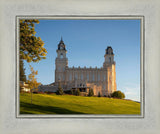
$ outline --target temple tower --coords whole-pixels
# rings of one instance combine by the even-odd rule
[[[106,77],[105,81],[106,85],[104,85],[106,90],[106,92],[105,90],[107,96],[114,92],[114,90],[115,92],[117,88],[116,87],[116,75],[115,66],[114,55],[112,47],[108,46],[106,50],[106,52],[104,56],[105,58],[105,62],[104,60],[103,67],[105,71],[106,69]]]
[[[55,70],[55,81],[56,83],[60,81],[61,82],[63,83],[65,80],[65,70],[67,66],[68,68],[68,60],[66,56],[67,51],[64,43],[61,37],[60,43],[59,41],[57,52],[56,50],[57,54],[57,56],[55,62],[56,69]]]

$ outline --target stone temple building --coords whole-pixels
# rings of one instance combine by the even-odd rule
[[[69,67],[68,64],[68,59],[66,53],[67,53],[66,46],[63,41],[62,39],[61,39],[58,45],[58,47],[56,51],[57,52],[57,56],[55,62],[55,68],[56,66],[55,73],[55,82],[49,85],[41,85],[39,88],[40,90],[44,92],[45,91],[55,92],[58,88],[59,83],[63,89],[64,90],[71,90],[71,89],[75,90],[79,89],[81,93],[87,94],[89,91],[89,89],[93,89],[94,93],[94,95],[98,95],[99,93],[103,96],[110,96],[111,93],[115,91],[116,91],[116,74],[114,56],[113,50],[109,45],[105,51],[103,67],[99,68],[91,68],[93,67],[88,68],[84,67],[85,68],[77,67]]]

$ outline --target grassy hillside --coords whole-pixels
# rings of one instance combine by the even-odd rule
[[[54,94],[48,95],[50,94],[33,94],[33,103],[31,106],[31,94],[27,93],[21,93],[20,96],[20,114],[140,114],[140,103],[127,100],[114,99],[110,98],[102,97],[87,97],[77,96],[67,95],[59,96]]]

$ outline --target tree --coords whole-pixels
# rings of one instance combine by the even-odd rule
[[[45,59],[46,54],[47,52],[45,48],[42,46],[44,46],[44,42],[42,41],[40,37],[36,37],[35,35],[36,33],[34,28],[35,24],[38,24],[39,22],[40,21],[35,19],[29,20],[21,19],[20,22],[20,41],[19,46],[20,50],[20,81],[22,81],[26,82],[25,71],[24,67],[23,60],[26,60],[28,62],[32,62],[30,61],[37,62],[41,60],[41,59]]]
[[[58,89],[56,93],[58,95],[63,95],[63,89],[62,89],[59,81]]]
[[[76,96],[80,96],[80,90],[78,88],[76,91]]]
[[[74,92],[72,88],[70,91],[73,96],[74,94]]]
[[[98,97],[101,97],[101,93],[99,91],[98,93]]]
[[[111,97],[116,98],[122,99],[125,98],[125,94],[123,92],[119,91],[116,91],[112,93],[111,96]]]
[[[26,82],[26,78],[24,65],[23,60],[20,60],[20,65],[19,63],[20,69],[20,73],[19,71],[20,75],[20,81]]]
[[[28,80],[29,87],[31,91],[31,105],[32,103],[32,92],[36,90],[41,83],[38,83],[36,77],[35,79],[35,75],[38,75],[38,71],[34,71],[33,67],[30,65],[30,69],[31,73],[30,75],[29,73]]]
[[[36,37],[35,34],[36,34],[34,26],[35,26],[35,23],[39,24],[39,20],[34,19],[30,20],[21,19],[20,22],[20,59],[27,60],[27,62],[32,62],[30,61],[36,62],[42,60],[40,59],[45,59],[45,57],[47,52],[45,48],[42,46],[44,46],[44,42],[42,41],[40,37]]]
[[[89,93],[88,96],[93,96],[94,94],[93,89],[89,89]]]

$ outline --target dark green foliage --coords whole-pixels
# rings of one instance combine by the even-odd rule
[[[72,90],[64,90],[64,92],[65,94],[76,95],[76,90],[70,89]]]
[[[116,91],[112,93],[111,97],[116,98],[122,99],[125,98],[125,94],[123,92],[119,91]]]
[[[98,93],[98,97],[101,97],[101,95],[99,91]]]
[[[19,34],[20,38],[20,42],[19,46],[20,50],[19,49],[20,53],[20,59],[26,60],[28,62],[37,62],[41,60],[41,59],[45,59],[46,57],[47,51],[44,47],[44,43],[41,39],[40,37],[36,37],[35,35],[36,33],[35,28],[35,24],[38,24],[39,22],[39,20],[34,19],[30,20],[26,19],[27,20],[22,19],[21,18],[19,22],[20,26],[20,32]]]
[[[45,91],[44,93],[48,94],[54,94],[54,93],[49,91]],[[43,94],[43,92],[38,92],[39,93]]]
[[[61,87],[61,83],[59,81],[58,88],[58,89],[56,93],[58,95],[63,95],[64,93],[62,88]]]
[[[94,96],[94,94],[93,89],[89,89],[89,93],[88,96]]]
[[[73,96],[74,94],[74,92],[72,88],[70,91]]]
[[[56,93],[58,95],[63,95],[63,89],[61,88],[59,88]]]
[[[64,90],[64,92],[63,90],[64,94],[71,94],[71,91],[69,90]]]
[[[61,84],[59,83],[57,92],[55,93],[58,95],[63,95],[64,93],[62,87],[61,89]]]
[[[20,75],[20,81],[26,82],[26,78],[24,65],[23,60],[20,60],[19,67],[20,65],[20,73],[19,71]]]
[[[76,91],[76,96],[80,96],[80,90],[78,88]]]

